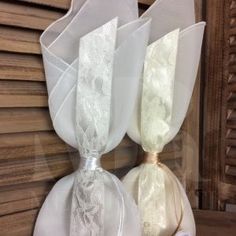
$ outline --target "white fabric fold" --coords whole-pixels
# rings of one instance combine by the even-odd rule
[[[141,80],[135,108],[128,131],[129,138],[142,145],[143,149],[151,156],[157,156],[162,151],[164,146],[176,136],[185,118],[192,94],[197,73],[205,24],[203,21],[195,25],[194,6],[194,0],[179,0],[177,4],[175,0],[157,0],[141,17],[152,17],[151,35],[149,41],[151,44],[147,51],[144,70],[144,74]],[[183,188],[174,175],[168,168],[157,160],[145,163],[129,172],[125,177],[123,181],[126,188],[134,197],[141,213],[143,230],[143,235],[148,236],[169,236],[186,232],[187,235],[195,236],[196,233],[194,220],[191,208],[185,192]],[[175,64],[170,58],[168,44],[163,43],[169,32],[177,29],[181,29],[177,43],[177,52]],[[174,55],[173,49],[170,55]]]
[[[79,150],[82,159],[78,170],[74,173],[57,182],[47,197],[39,214],[35,227],[34,236],[47,236],[51,235],[64,236],[111,235],[124,236],[141,235],[139,216],[135,203],[124,190],[119,180],[113,175],[103,170],[99,164],[100,157],[117,146],[122,139],[128,126],[138,88],[139,79],[142,69],[149,36],[150,19],[137,19],[137,2],[133,0],[96,0],[78,1],[74,0],[68,14],[48,28],[41,37],[41,41],[49,98],[49,109],[55,131],[65,142]],[[110,10],[104,13],[104,9]],[[111,221],[111,212],[113,212]]]
[[[150,43],[151,43],[162,37],[166,34],[178,28],[182,31],[184,29],[190,26],[195,23],[194,0],[178,0],[178,2],[175,0],[156,0],[143,14],[140,18],[147,17],[151,17],[153,22],[151,26],[150,37]]]

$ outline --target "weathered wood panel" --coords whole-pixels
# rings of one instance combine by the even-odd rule
[[[235,77],[236,75],[235,64],[236,66],[235,48],[236,26],[235,22],[236,4],[235,0],[221,0],[217,1],[207,1],[206,15],[208,22],[208,29],[206,39],[205,52],[206,78],[204,100],[204,123],[203,144],[204,156],[202,170],[202,174],[203,180],[202,184],[203,188],[203,207],[207,209],[217,209],[224,210],[227,203],[235,203],[236,169],[236,101],[235,87],[236,83]]]
[[[47,92],[46,88],[45,83],[41,82],[37,82],[11,81],[0,81],[0,108],[3,107],[7,107],[5,108],[12,107],[47,107],[48,105],[47,100],[48,100],[47,96]]]
[[[7,108],[3,108],[1,109],[0,110],[0,134],[7,133],[29,132],[36,131],[46,131],[51,130],[53,129],[48,111],[48,109],[34,108],[19,108],[13,109]]]
[[[0,26],[0,50],[3,51],[11,52],[24,53],[35,54],[39,54],[42,52],[41,51],[39,43],[40,32],[36,31],[29,30],[27,31],[23,29],[17,28],[13,28],[6,26]]]
[[[224,34],[224,10],[226,1],[222,0],[210,0],[206,2],[206,10],[207,30],[205,36],[206,41],[204,49],[204,58],[205,72],[204,80],[205,89],[204,87],[203,115],[204,113],[203,122],[204,122],[202,139],[203,143],[203,160],[201,168],[202,184],[203,190],[202,194],[203,200],[203,207],[207,209],[218,209],[218,184],[220,180],[219,169],[220,164],[221,148],[220,126],[221,118],[222,92],[223,64],[223,56],[222,45]]]
[[[44,9],[42,9],[28,5],[21,5],[10,2],[6,2],[0,1],[0,20],[1,24],[11,26],[15,26],[32,29],[43,30],[54,21],[59,18],[63,16],[63,13],[62,13],[55,11]]]
[[[41,56],[35,55],[24,54],[12,53],[7,53],[1,52],[0,55],[0,80],[9,80],[30,81],[45,81],[45,79],[42,60]]]

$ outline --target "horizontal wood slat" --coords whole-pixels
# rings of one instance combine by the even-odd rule
[[[49,0],[51,1],[45,0],[18,0],[16,1],[23,2],[27,2],[31,3],[40,4],[48,6],[51,6],[57,8],[64,9],[68,9],[70,5],[71,1],[72,0]],[[139,3],[147,5],[151,5],[155,0],[138,0]]]
[[[0,187],[3,186],[42,181],[55,180],[69,173],[76,168],[79,159],[78,154],[74,149],[69,148],[64,145],[56,154],[50,155],[46,155],[46,150],[44,153],[44,148],[48,149],[47,145],[50,146],[50,142],[52,142],[52,147],[55,145],[56,150],[60,148],[57,143],[53,145],[54,141],[52,137],[48,144],[45,143],[46,148],[43,143],[48,139],[45,137],[41,144],[39,140],[35,139],[36,145],[34,146],[35,150],[35,155],[33,150],[33,146],[22,148],[25,146],[12,147],[13,151],[8,154],[10,156],[0,156],[0,177]],[[102,157],[102,165],[105,169],[110,170],[131,167],[135,165],[137,153],[137,146],[131,142],[124,141],[118,148]],[[177,156],[175,150],[169,151],[163,153],[164,163],[171,160],[173,161],[173,167],[177,172],[176,160]],[[29,154],[30,149],[32,151],[30,157],[26,158]],[[19,153],[14,157],[14,150]],[[25,143],[30,143],[28,139]],[[0,147],[0,153],[2,149],[4,147]],[[61,150],[62,154],[58,154]],[[179,160],[181,156],[179,152]],[[24,154],[25,151],[27,155]]]
[[[0,80],[14,80],[35,81],[45,81],[45,79],[43,65],[41,56],[35,55],[21,54],[11,53],[7,53],[1,52],[0,55]]]
[[[63,16],[64,14],[59,12],[45,9],[41,9],[37,7],[30,6],[24,5],[20,5],[13,3],[11,3],[0,1],[0,20],[1,24],[5,25],[22,27],[32,29],[43,30],[54,21],[59,18]]]
[[[228,175],[235,177],[236,177],[236,166],[232,166],[232,164],[233,163],[228,163],[231,164],[231,165],[227,165],[227,164],[225,161],[226,166],[225,164],[225,174]],[[235,164],[234,162],[233,164]]]
[[[0,50],[3,51],[12,52],[23,53],[40,54],[41,52],[40,46],[39,43],[40,32],[29,30],[27,31],[22,29],[2,26],[0,26]]]
[[[13,81],[1,81],[0,79],[0,107],[46,107],[48,106],[47,99],[47,91],[46,86],[44,82],[35,82]]]
[[[18,108],[14,109],[2,108],[4,109],[0,109],[0,134],[7,133],[27,132],[36,131],[46,131],[51,130],[53,129],[50,117],[48,111],[48,109],[34,108]]]
[[[70,6],[71,0],[49,0],[51,1],[47,0],[16,0],[19,2],[23,2],[36,3],[34,4],[49,6],[62,9],[68,9]]]
[[[227,203],[236,204],[236,186],[234,184],[230,184],[221,182],[220,183],[219,187],[221,191],[220,192],[220,199],[221,201],[225,201]]]
[[[47,95],[47,91],[46,86],[44,82],[28,82],[20,81],[0,81],[0,94],[3,95]]]
[[[6,108],[15,107],[47,107],[48,105],[47,100],[47,96],[39,95],[0,95],[0,107]]]
[[[0,191],[0,216],[34,209],[40,207],[45,197],[52,187],[54,183],[55,182],[37,182],[39,183],[21,184],[23,185],[12,186],[4,188]]]
[[[34,222],[35,222],[38,211],[38,209],[33,209],[35,210],[27,211],[10,215],[8,215],[0,217],[0,222],[1,234],[5,236],[31,236],[33,232]]]
[[[76,150],[72,148],[67,145],[60,139],[58,137],[54,132],[32,132],[30,133],[22,133],[4,134],[0,135],[0,160],[8,160],[16,159],[29,158],[33,156],[45,156],[75,152]]]
[[[75,160],[77,154],[70,154],[72,155],[66,154],[67,155],[56,155],[48,157],[31,157],[31,159],[20,160],[16,161],[8,162],[4,162],[0,163],[0,187],[4,186],[15,185],[25,183],[30,183],[40,181],[55,181],[55,179],[59,178],[65,175],[70,173],[73,169],[71,160]]]
[[[230,236],[234,236],[236,231],[236,213],[225,212],[209,211],[196,210],[194,213],[196,223],[197,227],[197,236],[220,236],[225,235]]]
[[[4,134],[0,135],[0,160],[8,160],[16,159],[29,158],[35,156],[48,156],[58,154],[63,154],[75,152],[77,151],[75,149],[67,145],[52,131],[48,132],[38,132],[22,133]],[[136,145],[129,139],[125,137],[117,148],[128,148],[133,147]],[[171,150],[168,154],[170,155]]]
[[[30,29],[43,30],[48,26],[54,21],[64,15],[64,13],[46,9],[39,8],[35,6],[27,5],[16,4],[11,2],[0,1],[0,20],[1,24],[10,26],[28,28]],[[67,9],[69,8],[68,0],[64,1],[55,1],[38,0],[40,1],[34,0],[25,1],[30,2],[52,6]],[[139,0],[140,3],[149,5],[154,1],[150,0]],[[24,1],[18,1],[19,3]]]
[[[30,183],[40,181],[54,181],[59,178],[72,172],[77,166],[79,159],[78,153],[67,153],[65,154],[49,156],[40,156],[30,157],[30,159],[20,159],[11,161],[1,162],[0,165],[0,187],[4,186],[20,184],[25,183]],[[106,170],[111,170],[130,167],[134,165],[136,161],[136,146],[128,148],[119,148],[114,151],[107,154],[102,158],[102,165]]]

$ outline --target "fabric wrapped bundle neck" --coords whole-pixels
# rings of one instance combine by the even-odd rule
[[[200,55],[205,22],[195,23],[194,4],[194,0],[179,0],[177,4],[175,0],[157,0],[141,17],[152,17],[152,23],[150,37],[150,44],[147,49],[143,75],[141,82],[134,113],[128,130],[128,134],[132,140],[142,145],[143,150],[147,153],[143,163],[129,172],[123,180],[126,189],[133,195],[141,213],[143,230],[143,235],[148,236],[162,236],[181,235],[195,236],[195,225],[191,207],[187,198],[185,191],[176,177],[168,168],[157,159],[158,154],[162,151],[165,145],[173,139],[180,129],[186,115],[196,78]]]
[[[139,216],[135,203],[124,190],[120,181],[113,175],[101,168],[100,163],[101,156],[115,148],[121,141],[127,129],[134,105],[138,87],[138,79],[141,73],[148,41],[150,24],[150,19],[137,19],[137,2],[133,0],[88,0],[86,1],[73,1],[71,9],[67,15],[50,26],[41,37],[41,41],[49,98],[49,108],[55,131],[65,142],[79,150],[81,158],[78,170],[72,174],[63,178],[57,182],[47,197],[40,211],[35,227],[34,236],[76,236],[99,235],[108,236],[112,235],[122,236],[141,235]],[[108,7],[109,11],[104,12]]]

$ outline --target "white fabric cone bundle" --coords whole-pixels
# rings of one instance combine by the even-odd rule
[[[128,127],[138,89],[139,79],[142,69],[149,37],[150,19],[137,19],[137,2],[133,0],[84,0],[78,1],[74,0],[68,14],[50,26],[41,37],[41,41],[49,98],[49,108],[55,131],[65,142],[79,150],[81,158],[79,169],[74,173],[58,181],[47,197],[39,213],[34,232],[34,236],[73,236],[77,235],[84,236],[106,236],[115,235],[120,236],[141,235],[139,216],[137,208],[134,202],[124,190],[120,181],[113,175],[102,169],[100,165],[100,157],[117,146],[122,139]]]
[[[201,48],[205,24],[206,23],[202,22],[195,24],[194,5],[194,0],[158,0],[144,14],[142,17],[151,17],[152,21],[150,41],[146,56],[143,77],[141,81],[134,113],[128,131],[129,138],[142,145],[145,152],[153,158],[151,162],[149,161],[130,171],[124,178],[123,182],[127,190],[133,195],[141,213],[142,221],[143,235],[148,236],[156,236],[187,235],[196,236],[195,224],[191,208],[185,192],[180,183],[175,176],[166,166],[159,162],[156,158],[166,144],[172,140],[180,129],[186,115],[191,98],[197,73],[200,58]]]

